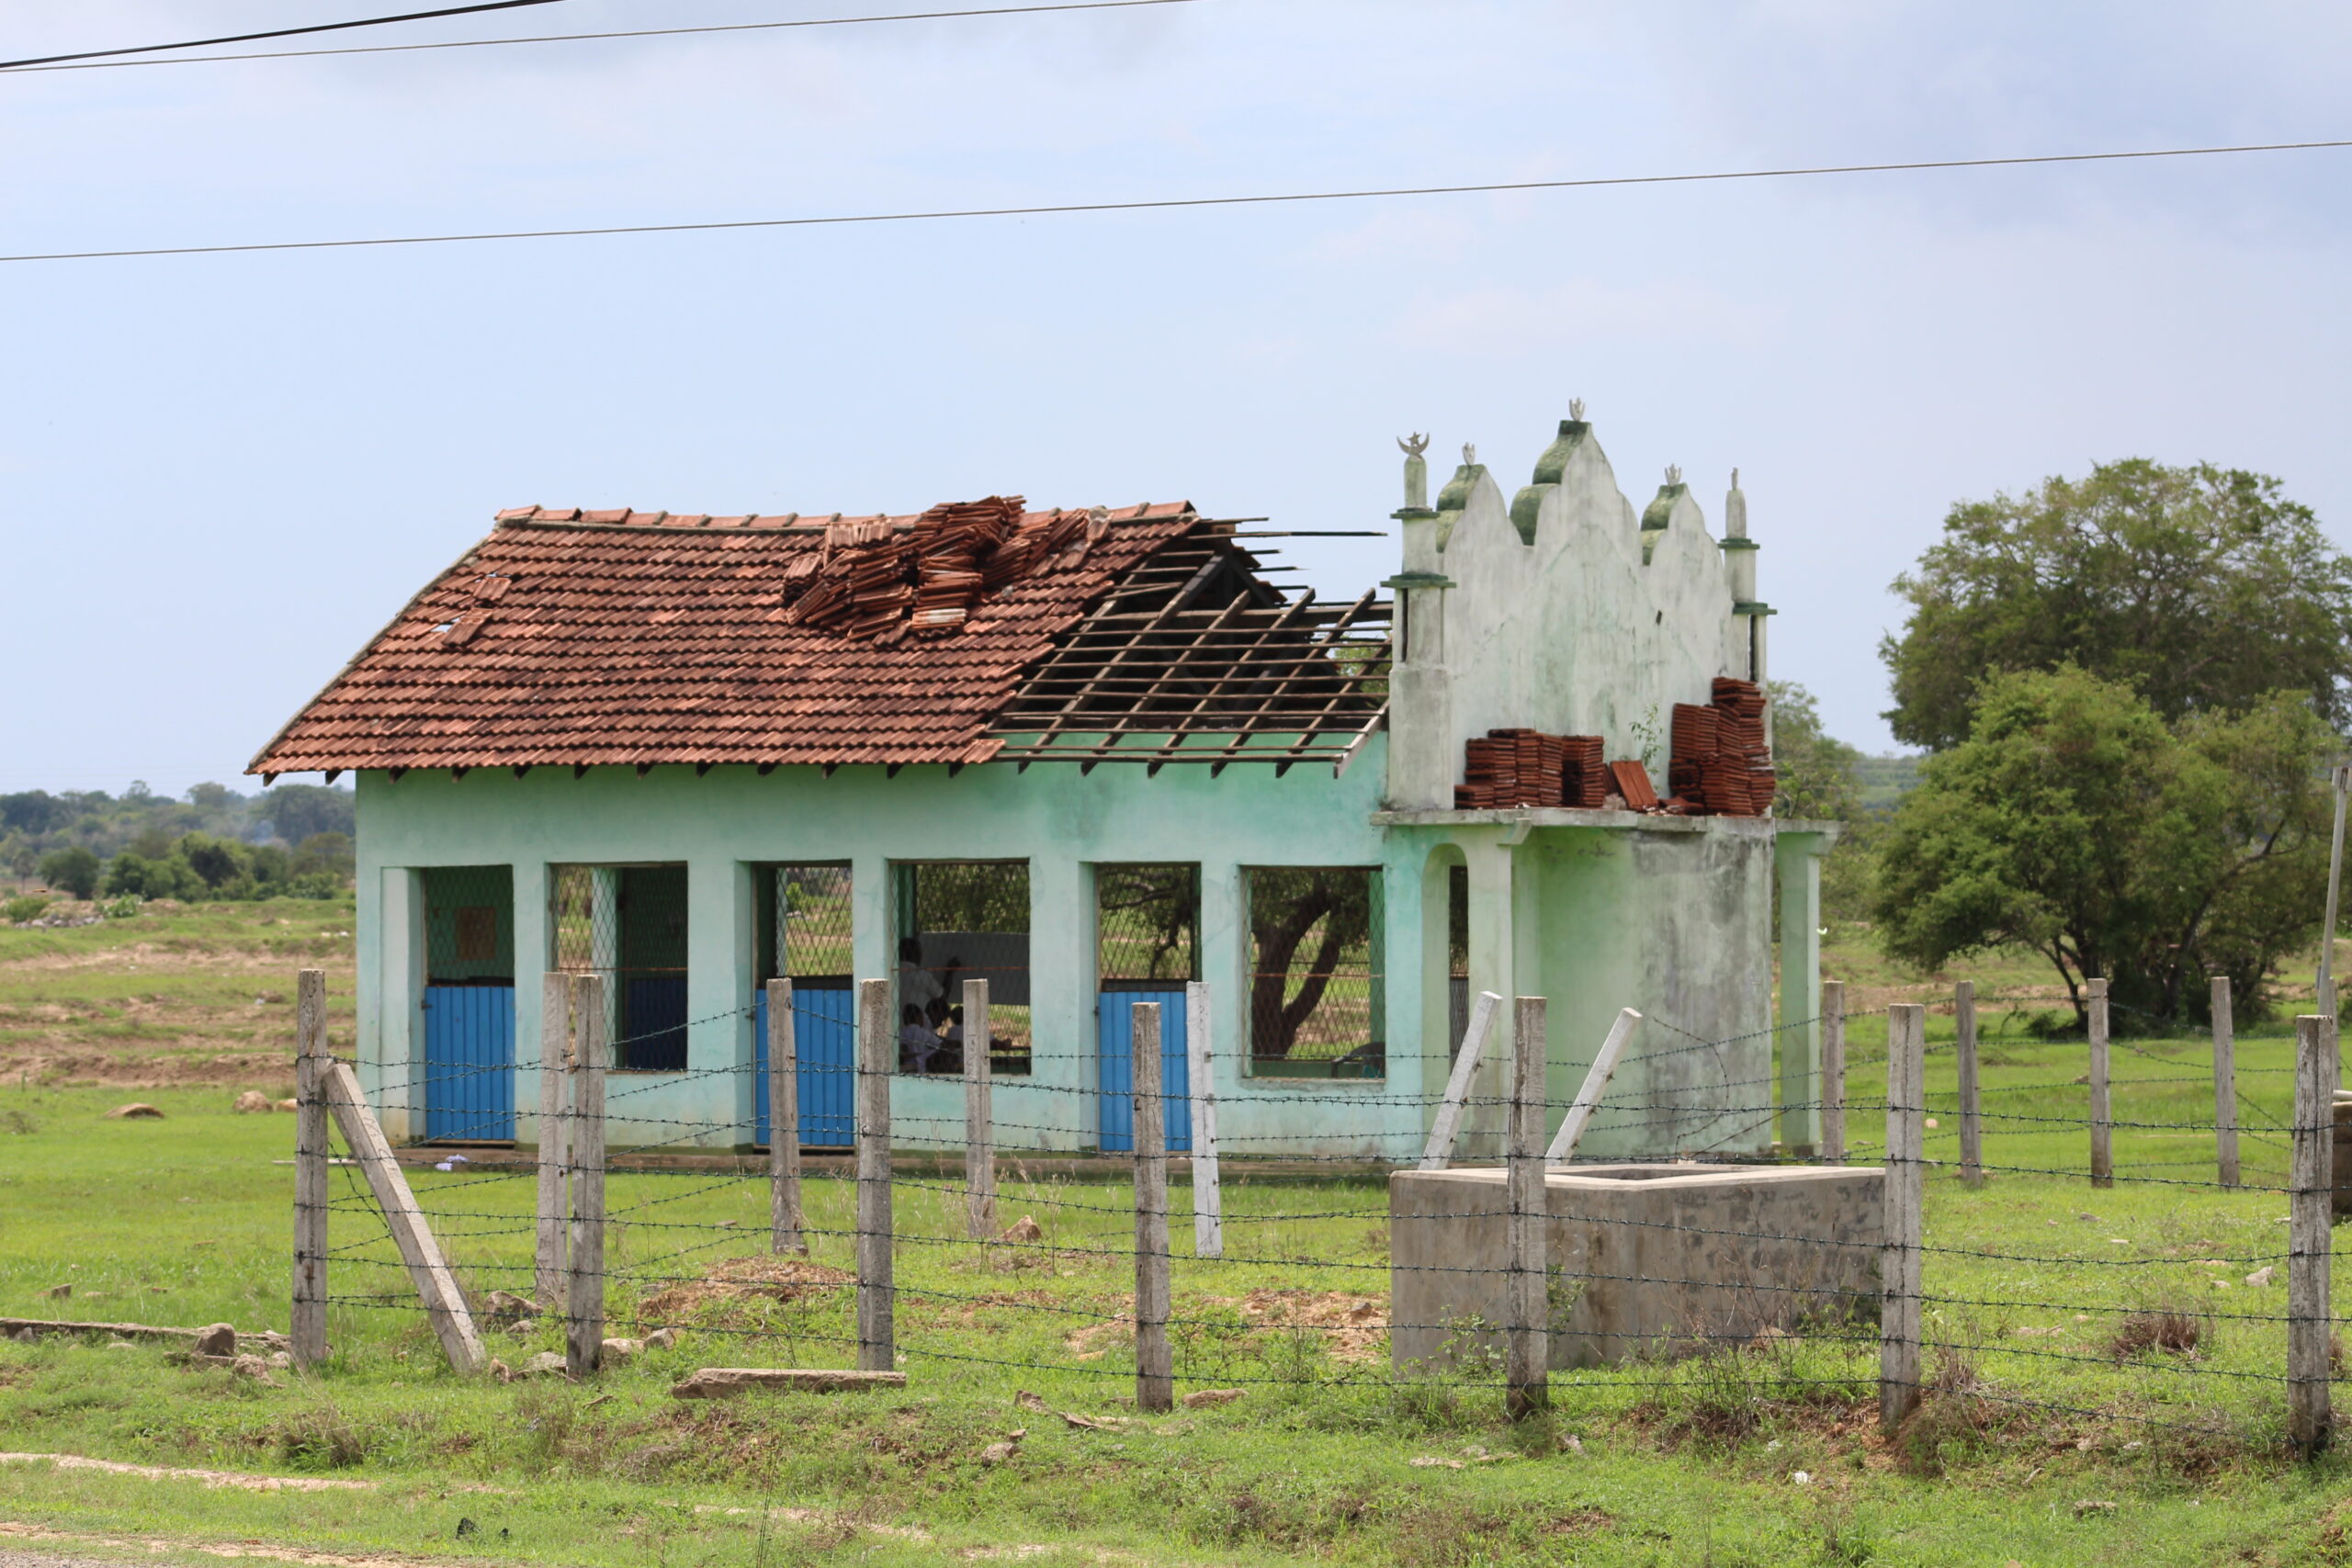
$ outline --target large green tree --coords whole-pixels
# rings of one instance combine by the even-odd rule
[[[2326,866],[2329,807],[2321,769],[2335,740],[2301,693],[2277,693],[2237,713],[2197,713],[2173,727],[2133,688],[2065,664],[2055,671],[2007,672],[1984,683],[1967,739],[1927,761],[1921,783],[1898,809],[1881,855],[1875,910],[1890,954],[1931,970],[1953,957],[2009,943],[2030,946],[2052,961],[2083,1016],[2085,979],[2104,975],[2122,1005],[2170,1019],[2204,1013],[2207,975],[2228,975],[2243,1011],[2258,1016],[2277,961],[2315,937]]]
[[[2328,543],[2309,509],[2284,498],[2275,478],[2203,464],[2182,468],[2133,459],[2097,466],[2086,479],[2051,478],[2024,494],[1957,503],[1945,519],[1943,537],[1894,587],[1911,605],[1903,631],[1882,643],[1896,705],[1886,716],[1900,740],[1940,750],[1966,738],[1981,682],[2001,671],[2052,670],[2064,662],[2133,686],[2167,724],[2197,714],[2245,712],[2279,688],[2301,692],[2323,719],[2343,729],[2352,700],[2352,561]]]

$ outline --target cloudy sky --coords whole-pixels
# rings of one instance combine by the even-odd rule
[[[1578,395],[1636,503],[1679,462],[1717,517],[1726,470],[1742,468],[1774,623],[1774,672],[1814,688],[1836,733],[1885,748],[1878,640],[1898,617],[1887,584],[1934,536],[1949,503],[2129,454],[2267,469],[2352,541],[2346,279],[2352,275],[2352,149],[2192,160],[972,221],[0,265],[7,325],[0,406],[0,790],[229,780],[277,726],[503,506],[535,502],[709,511],[904,511],[1000,491],[1065,505],[1175,499],[1303,528],[1381,528],[1398,500],[1396,434],[1466,442],[1512,487]],[[1192,0],[1120,12],[28,74],[0,84],[0,253],[18,253],[1555,178],[2352,136],[2352,9],[2324,3],[1544,3],[1540,0]],[[7,58],[400,10],[358,0],[81,0],[0,13]],[[857,15],[855,0],[569,0],[566,4],[324,40],[374,42]],[[1395,568],[1390,543],[1331,540],[1292,552],[1325,592],[1351,594]]]

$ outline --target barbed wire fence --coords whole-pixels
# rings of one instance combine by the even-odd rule
[[[2116,1077],[2106,985],[2089,986],[2086,1070],[2074,1080],[1986,1086],[1976,1010],[2017,999],[1954,991],[1954,1039],[1928,1045],[1922,1003],[1850,1010],[1831,981],[1819,1016],[1717,1041],[1650,1019],[1676,1042],[1634,1059],[1696,1055],[1714,1071],[1701,1102],[1597,1076],[1568,1100],[1547,1099],[1544,1069],[1588,1060],[1548,1052],[1543,999],[1518,998],[1507,1085],[1476,1092],[1482,1032],[1462,1042],[1442,1095],[1217,1089],[1200,1018],[1181,1100],[1163,1083],[1159,1005],[1135,1003],[1131,1085],[1020,1084],[1024,1095],[1120,1096],[1134,1108],[1125,1202],[1111,1201],[1114,1161],[1019,1153],[1070,1128],[996,1117],[987,1049],[966,1051],[963,1119],[892,1113],[899,1067],[888,980],[860,983],[853,1061],[800,1060],[790,981],[769,985],[765,1063],[730,1063],[612,1089],[603,976],[546,976],[537,1156],[458,1166],[419,1202],[373,1118],[433,1084],[390,1085],[372,1109],[324,1044],[322,979],[302,973],[292,1347],[300,1364],[325,1364],[328,1310],[424,1315],[459,1371],[493,1368],[476,1325],[560,1324],[564,1374],[582,1380],[665,1333],[737,1348],[747,1363],[701,1389],[902,1382],[904,1367],[1128,1382],[1144,1413],[1259,1384],[1312,1392],[1494,1389],[1517,1417],[1546,1410],[1553,1388],[1656,1391],[1675,1368],[1749,1365],[1748,1393],[1876,1404],[1882,1427],[2039,1415],[2123,1421],[2185,1442],[2257,1431],[2309,1453],[2328,1441],[2333,1382],[2346,1374],[2330,1298],[2336,1051],[2332,1020],[2299,1019],[2291,1066],[2237,1064],[2225,982],[2217,982],[2211,1071]],[[2171,1245],[2122,1256],[1941,1237],[1927,1228],[1929,1176],[1949,1168],[1937,1219],[1964,1232],[1989,1183],[2015,1180],[2166,1193]],[[796,1129],[803,1083],[845,1075],[855,1122],[849,1157],[805,1158]],[[1809,1101],[1774,1100],[1781,1073],[1739,1076],[1737,1047],[1819,1027]],[[1217,1137],[1217,1110],[1260,1098],[1292,1107],[1299,1131]],[[1846,1183],[1835,1224],[1773,1193],[1790,1163],[1808,1180]],[[1316,1208],[1297,1203],[1322,1178],[1389,1179],[1387,1201]],[[753,1145],[741,1077],[763,1071],[771,1134],[764,1158],[707,1151]],[[1645,1162],[1580,1154],[1566,1123],[1674,1154]],[[1190,1114],[1189,1213],[1171,1196],[1169,1114]],[[1819,1147],[1758,1155],[1758,1130],[1818,1117]],[[2210,1118],[2133,1113],[2132,1100],[2177,1099],[2189,1085],[2214,1096]],[[1443,1136],[1409,1141],[1367,1116],[1431,1106]],[[2055,1134],[2081,1135],[2081,1160],[1995,1158],[2000,1145],[2048,1150]],[[1884,1018],[1884,1060],[1849,1053],[1849,1023]],[[713,1113],[651,1116],[617,1102],[658,1091]],[[2119,1134],[2136,1153],[2211,1139],[2210,1158],[2115,1157]],[[986,982],[967,992],[971,1040],[988,1041]],[[1498,1159],[1455,1166],[1465,1122]],[[2284,1220],[2285,1244],[2211,1240]],[[1928,1090],[1928,1063],[1950,1054],[1953,1089]],[[1707,1189],[1747,1182],[1738,1203],[1709,1207]],[[330,1270],[385,1288],[330,1292]],[[1846,1080],[1857,1067],[1886,1088],[1856,1097]],[[349,1159],[330,1158],[329,1119],[344,1129]],[[2245,1290],[2246,1311],[2216,1307],[2222,1288]],[[329,1216],[362,1234],[329,1245]],[[2135,1060],[2182,1065],[2121,1042]]]

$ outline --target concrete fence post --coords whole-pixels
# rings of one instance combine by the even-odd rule
[[[608,1053],[606,979],[601,973],[575,976],[572,1012],[575,1022],[570,1095],[571,1109],[570,1134],[571,1217],[568,1260],[569,1279],[566,1344],[567,1371],[574,1379],[593,1374],[600,1368],[605,1304],[605,1084]]]
[[[1971,1189],[1984,1186],[1981,1098],[1976,1011],[1973,982],[1963,978],[1955,987],[1956,1056],[1958,1072],[1961,1167],[1961,1180]]]
[[[325,1084],[326,1055],[324,974],[322,969],[305,968],[298,976],[297,1099],[294,1260],[290,1323],[290,1354],[296,1365],[306,1368],[319,1365],[326,1356],[327,1268],[331,1148]]]
[[[2216,1126],[2217,1180],[2224,1188],[2236,1188],[2241,1180],[2236,1094],[2234,1085],[2234,1050],[2232,981],[2226,976],[2216,976],[2211,980],[2211,998]]]
[[[796,1005],[791,979],[778,976],[766,982],[768,1036],[769,1160],[771,1193],[771,1254],[806,1254],[799,1124]]]
[[[1217,1123],[1208,986],[1196,980],[1186,986],[1186,1032],[1192,1135],[1191,1168],[1193,1198],[1196,1258],[1222,1258],[1221,1190],[1217,1142]]]
[[[2331,1252],[2332,1147],[2334,1128],[2332,1034],[2323,1016],[2310,1015],[2297,1019],[2297,1050],[2290,1204],[2288,1369],[2290,1441],[2308,1455],[2326,1446],[2331,1435]]]
[[[890,1018],[892,983],[885,978],[859,982],[855,1136],[857,1292],[856,1306],[859,1370],[886,1372],[895,1370],[893,1223],[891,1151],[891,1086],[897,1061],[896,1038]]]
[[[538,1099],[538,1141],[536,1204],[536,1296],[543,1310],[560,1309],[566,1292],[566,1230],[569,1210],[567,1192],[571,1113],[568,1092],[570,1086],[571,976],[561,972],[543,972]]]
[[[1521,996],[1516,999],[1510,1099],[1508,1105],[1507,1178],[1509,1274],[1505,1332],[1506,1408],[1511,1419],[1526,1419],[1548,1408],[1547,1199],[1544,1158],[1547,1032],[1545,998]]]
[[[1141,1411],[1165,1412],[1173,1406],[1172,1353],[1169,1337],[1171,1293],[1160,1004],[1137,1001],[1131,1010],[1134,1194],[1135,1199],[1136,1404]]]
[[[2113,1183],[2109,993],[2109,981],[2101,976],[2087,980],[2088,991],[2090,1156],[2090,1180],[2095,1188],[2110,1188]]]
[[[1881,1425],[1891,1432],[1911,1415],[1920,1398],[1920,1336],[1921,1332],[1925,1007],[1908,1002],[1890,1008],[1888,1022],[1888,1072],[1882,1287]]]
[[[1500,997],[1493,992],[1480,992],[1475,1001],[1418,1168],[1424,1170],[1443,1170],[1449,1166],[1464,1109],[1500,1005]]]
[[[1843,1164],[1847,1154],[1846,1136],[1845,1078],[1846,1049],[1845,986],[1841,981],[1826,980],[1822,983],[1822,1045],[1820,1095],[1821,1101],[1822,1160],[1829,1164]]]
[[[973,1241],[988,1241],[996,1235],[996,1176],[993,1129],[991,1062],[989,1056],[989,986],[986,979],[967,979],[963,984],[963,1022],[962,1042],[966,1124],[966,1217],[967,1235]]]

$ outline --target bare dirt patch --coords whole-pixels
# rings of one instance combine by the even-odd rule
[[[642,1300],[638,1315],[648,1325],[685,1321],[711,1305],[763,1301],[786,1303],[856,1282],[854,1273],[804,1259],[755,1254],[725,1261],[708,1271],[701,1280],[675,1283]]]

